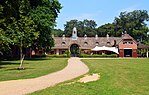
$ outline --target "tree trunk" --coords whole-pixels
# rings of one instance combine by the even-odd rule
[[[31,59],[32,56],[32,48],[30,48],[30,52],[29,53]]]
[[[20,65],[18,69],[20,70],[24,69],[23,66],[23,62],[25,55],[23,55],[22,48],[22,41],[21,39],[20,46]]]

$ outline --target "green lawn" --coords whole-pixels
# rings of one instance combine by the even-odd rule
[[[86,84],[77,82],[73,84],[68,85],[64,85],[67,83],[63,83],[58,85],[57,86],[48,88],[44,90],[38,91],[34,93],[30,94],[31,95],[149,95],[149,59],[83,59],[82,61],[86,63],[89,66],[90,70],[89,74],[96,73],[100,73],[101,77],[100,80],[93,82],[86,83]],[[76,79],[72,81],[76,81],[78,79]]]
[[[36,58],[38,59],[26,60],[25,59],[24,64],[25,70],[17,70],[18,66],[19,68],[19,62],[21,61],[0,61],[0,81],[9,80],[24,79],[37,77],[45,75],[50,73],[53,72],[63,69],[67,64],[68,63],[67,60],[69,59],[65,58]]]

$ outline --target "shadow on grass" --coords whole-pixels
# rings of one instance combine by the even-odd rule
[[[34,68],[25,68],[21,70],[18,70],[17,66],[16,68],[7,69],[4,71],[23,71],[32,69],[36,69]]]
[[[0,69],[8,68],[6,67],[4,67],[0,66]]]
[[[0,60],[0,65],[7,65],[20,64],[20,62],[19,64],[20,60],[2,60],[1,62]],[[24,61],[39,61],[42,60],[40,61],[45,60],[51,60],[51,58],[25,58]],[[14,61],[18,61],[19,62],[14,62]]]
[[[0,65],[16,65],[21,64],[19,62],[15,62],[11,61],[13,62],[7,61],[0,61]]]
[[[47,60],[51,60],[51,58],[41,57],[43,58],[28,58],[24,60],[30,61],[34,61]]]

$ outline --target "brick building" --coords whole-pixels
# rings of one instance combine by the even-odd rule
[[[70,51],[71,54],[78,54],[80,52],[87,54],[116,54],[120,57],[137,57],[137,49],[138,45],[136,41],[128,34],[126,33],[124,34],[120,37],[109,37],[108,33],[106,37],[98,37],[98,35],[95,35],[95,37],[87,37],[87,35],[84,35],[84,37],[78,37],[77,34],[77,30],[78,29],[74,28],[72,33],[72,37],[65,37],[65,35],[62,36],[64,37],[54,37],[55,45],[52,49],[51,54],[56,54],[58,55],[63,54],[67,51]]]

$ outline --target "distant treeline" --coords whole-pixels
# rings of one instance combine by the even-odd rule
[[[82,37],[86,34],[87,36],[92,37],[96,35],[97,34],[99,36],[106,36],[108,33],[111,36],[119,37],[120,36],[125,32],[126,32],[136,39],[136,40],[144,43],[149,45],[149,38],[147,34],[148,31],[149,33],[149,28],[148,28],[146,23],[149,19],[149,16],[147,11],[145,10],[135,10],[131,12],[121,12],[119,16],[117,17],[115,17],[114,21],[112,23],[108,23],[104,25],[102,25],[98,27],[97,26],[96,22],[93,20],[88,20],[86,19],[82,21],[75,20],[71,20],[67,22],[64,25],[64,31],[57,29],[53,30],[54,37],[55,36],[60,36],[65,35],[66,37],[70,37],[72,35],[72,31],[73,27],[76,27],[78,31],[78,36]]]

